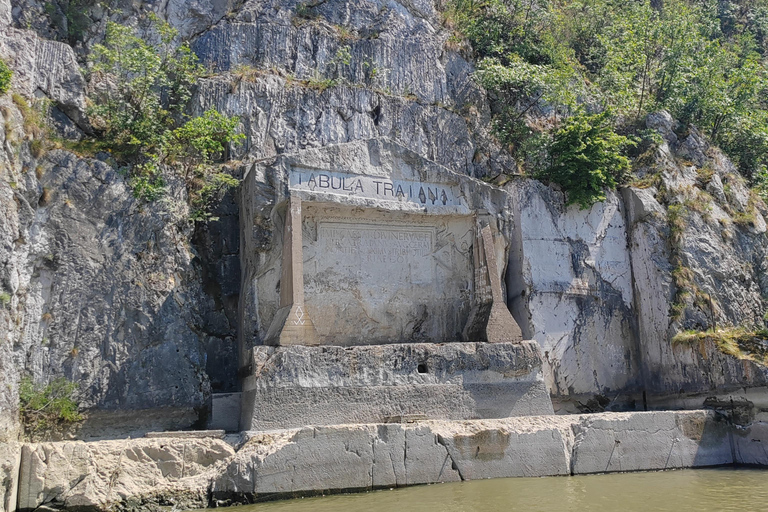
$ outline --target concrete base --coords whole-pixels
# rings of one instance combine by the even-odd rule
[[[347,347],[255,347],[252,352],[253,373],[243,384],[241,427],[246,430],[263,430],[318,425],[391,422],[414,416],[427,419],[478,419],[553,414],[552,404],[541,376],[541,358],[538,343],[528,341],[521,343],[482,343],[412,344]]]

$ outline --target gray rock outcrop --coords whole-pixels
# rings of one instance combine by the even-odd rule
[[[150,428],[187,426],[204,418],[211,390],[232,391],[237,387],[236,339],[239,321],[247,331],[258,328],[237,318],[240,297],[239,210],[231,194],[218,209],[219,220],[194,230],[184,219],[182,185],[172,182],[167,200],[144,206],[133,199],[124,178],[107,164],[60,151],[40,154],[23,111],[8,94],[0,98],[0,143],[0,392],[0,438],[14,437],[17,428],[18,384],[23,373],[40,382],[62,375],[80,383],[82,405],[97,410],[123,411],[139,432]],[[768,295],[765,207],[738,176],[732,164],[693,128],[681,127],[665,112],[650,116],[646,124],[664,140],[639,165],[640,181],[586,211],[564,206],[563,192],[529,179],[514,180],[505,186],[518,202],[506,284],[508,304],[526,336],[537,340],[545,353],[544,377],[560,410],[577,411],[643,407],[642,391],[647,391],[649,406],[701,406],[706,395],[748,394],[752,401],[768,383],[765,367],[745,356],[726,355],[711,341],[696,346],[672,345],[669,339],[680,330],[742,325],[752,328],[764,325],[765,299]],[[232,153],[250,167],[264,158],[342,143],[385,137],[436,163],[476,178],[515,172],[516,164],[489,136],[490,110],[484,92],[471,78],[473,67],[451,44],[435,3],[334,0],[313,5],[291,1],[141,2],[108,10],[95,3],[87,5],[88,24],[81,34],[72,34],[60,16],[61,5],[37,0],[0,1],[0,56],[14,69],[13,92],[27,98],[48,98],[75,139],[87,130],[85,80],[79,69],[92,45],[101,40],[107,19],[136,25],[146,10],[155,12],[175,26],[213,72],[200,85],[192,102],[195,113],[214,106],[227,115],[238,115],[246,141]],[[266,224],[259,237],[268,241],[273,235]],[[265,198],[262,215],[272,207]]]

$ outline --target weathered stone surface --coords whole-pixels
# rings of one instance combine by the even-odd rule
[[[498,261],[505,262],[512,229],[512,198],[504,191],[446,169],[386,139],[375,139],[306,150],[249,169],[241,193],[243,296],[240,312],[245,324],[241,334],[241,358],[252,345],[260,345],[274,336],[270,329],[289,283],[281,283],[296,272],[285,274],[281,267],[286,261],[286,251],[299,249],[277,235],[285,230],[288,197],[301,199],[304,302],[320,344],[356,345],[421,341],[442,342],[459,341],[471,318],[470,310],[492,301],[484,262],[475,243],[478,222],[493,223],[494,231],[501,234],[492,243]],[[287,326],[302,322],[298,309],[288,317],[283,308],[279,321]],[[506,265],[498,265],[495,270],[500,280]]]
[[[512,306],[517,302],[523,302],[529,314],[526,322],[521,323],[524,336],[539,343],[544,354],[544,376],[553,398],[567,400],[593,394],[610,395],[638,386],[640,361],[634,334],[634,303],[630,263],[622,201],[617,194],[609,194],[607,202],[595,204],[590,210],[581,210],[575,205],[565,208],[562,194],[535,181],[521,180],[510,186],[514,195],[522,258],[522,283],[509,285],[508,289],[516,293],[507,299]]]
[[[487,478],[565,475],[570,474],[571,426],[574,422],[574,418],[545,416],[529,418],[509,418],[501,420],[490,420],[459,423],[436,423],[431,429],[437,433],[439,443],[445,446],[453,464],[462,480],[473,480]]]
[[[628,237],[631,256],[639,348],[642,364],[635,367],[654,403],[659,407],[680,403],[686,395],[700,394],[699,403],[707,396],[741,392],[738,388],[766,386],[768,371],[765,367],[724,354],[711,342],[686,346],[670,344],[670,338],[680,330],[730,326],[762,326],[763,298],[768,290],[766,276],[766,239],[763,228],[765,208],[761,201],[751,198],[744,181],[737,177],[734,165],[715,148],[708,145],[694,128],[681,140],[673,133],[674,124],[664,113],[649,117],[648,126],[657,129],[666,142],[658,148],[652,164],[638,172],[647,176],[658,175],[656,186],[643,190],[627,188],[622,192],[627,206]],[[674,232],[666,208],[662,207],[657,198],[677,208]],[[739,215],[747,216],[748,221],[739,220]],[[727,181],[729,194],[725,194],[724,185]]]
[[[414,424],[344,425],[246,433],[237,449],[216,438],[182,439],[163,438],[115,441],[50,443],[25,445],[20,485],[20,508],[27,511],[42,505],[84,507],[96,510],[123,510],[171,503],[188,509],[208,506],[209,498],[218,503],[247,502],[260,497],[399,486],[428,483],[516,476],[546,476],[732,464],[731,438],[762,439],[762,434],[730,430],[726,423],[717,420],[712,412],[693,411],[685,412],[611,413],[576,416],[547,416],[467,421],[431,421]],[[766,463],[757,457],[760,451],[750,446],[750,456],[736,449],[737,461]]]
[[[208,428],[213,429],[221,429],[228,432],[239,432],[239,426],[241,405],[242,397],[240,392],[234,393],[216,393],[212,394],[211,416],[208,424]]]
[[[574,427],[575,438],[573,447],[572,474],[581,474],[623,471],[654,470],[732,464],[734,460],[730,444],[731,430],[725,420],[717,420],[712,412],[698,411],[646,413],[608,413],[604,415],[584,416]]]
[[[13,88],[28,98],[36,97],[41,93],[51,100],[56,107],[63,112],[82,129],[89,130],[89,124],[86,113],[85,95],[86,83],[81,73],[72,48],[66,44],[42,39],[33,32],[6,28],[0,30],[0,57],[14,72],[12,83]]]
[[[150,499],[153,495],[164,496],[169,500],[178,499],[180,506],[202,507],[207,505],[206,487],[208,483],[205,473],[215,467],[216,463],[231,458],[234,454],[232,447],[220,439],[200,438],[194,440],[163,438],[120,441],[46,443],[25,445],[19,485],[19,510],[29,510],[45,504],[67,507],[90,507],[102,509],[131,500]]]
[[[14,512],[16,509],[16,500],[18,488],[18,482],[19,468],[21,460],[22,444],[14,442],[0,442],[0,512]]]
[[[609,407],[636,408],[645,389],[650,406],[677,403],[698,407],[708,394],[741,393],[740,387],[758,389],[768,383],[764,367],[721,354],[714,345],[672,346],[669,338],[680,329],[733,325],[761,326],[768,289],[764,206],[753,198],[731,164],[694,129],[683,132],[667,113],[657,113],[646,121],[664,140],[648,166],[638,172],[654,183],[647,189],[628,189],[585,212],[563,207],[561,192],[523,179],[507,185],[517,205],[516,215],[500,212],[511,248],[497,248],[500,261],[507,261],[507,301],[525,336],[542,344],[547,385],[564,410],[584,410],[594,394]],[[122,408],[174,407],[174,420],[137,429],[183,426],[178,418],[198,417],[194,409],[206,406],[209,388],[236,389],[236,335],[239,324],[249,345],[262,339],[277,306],[252,314],[265,290],[274,291],[280,273],[265,275],[265,289],[253,286],[255,276],[244,271],[242,300],[249,309],[236,318],[240,278],[237,210],[229,203],[219,221],[201,229],[192,247],[188,226],[168,226],[166,206],[136,207],[120,177],[103,169],[88,177],[95,164],[60,154],[32,159],[19,112],[7,95],[0,100],[3,123],[0,186],[0,281],[11,302],[0,310],[0,347],[0,430],[12,437],[16,427],[17,385],[22,368],[40,382],[58,374],[79,380],[87,406]],[[93,23],[76,49],[37,36],[66,37],[66,22],[54,30],[45,11],[49,3],[61,14],[61,1],[7,0],[0,4],[0,55],[15,69],[15,93],[49,96],[82,129],[85,85],[73,55],[83,59],[109,19],[134,25],[145,10],[154,10],[191,38],[204,61],[225,72],[203,81],[194,102],[196,111],[213,106],[240,119],[247,141],[232,154],[246,161],[346,142],[387,136],[417,154],[468,175],[485,176],[516,169],[513,161],[487,138],[491,115],[483,92],[471,78],[472,66],[444,44],[448,36],[432,3],[335,0],[308,7],[310,16],[296,16],[297,1],[153,2],[107,12],[97,4],[87,13]],[[263,167],[255,166],[254,203],[243,214],[254,220],[249,248],[265,269],[274,262],[265,257],[280,240],[280,219],[273,216],[276,183]],[[687,218],[678,253],[699,293],[691,293],[678,319],[669,314],[678,291],[673,281],[667,205],[683,204]],[[409,308],[407,327],[417,326],[422,311]],[[338,64],[337,51],[349,46],[350,64]],[[120,185],[120,192],[100,202],[103,191]],[[76,177],[64,181],[50,178],[77,170]],[[5,28],[10,8],[17,28]],[[176,184],[171,204],[183,204]],[[323,78],[334,81],[324,90],[316,84]],[[486,196],[491,211],[502,202]],[[67,198],[58,187],[72,187]],[[242,63],[256,69],[235,70]],[[39,33],[18,29],[30,25]]]
[[[2,181],[8,202],[3,201],[2,246],[0,280],[11,298],[8,308],[3,308],[3,338],[11,341],[0,349],[5,352],[0,366],[5,366],[3,392],[10,394],[1,406],[10,412],[0,414],[0,422],[13,420],[18,399],[14,395],[19,372],[25,370],[39,383],[58,375],[77,380],[81,391],[80,400],[83,407],[126,411],[166,407],[171,408],[166,415],[140,415],[135,418],[147,430],[188,427],[200,416],[195,410],[205,407],[210,390],[205,371],[205,348],[195,326],[204,324],[199,311],[207,306],[199,269],[193,261],[194,255],[184,241],[192,233],[182,214],[170,201],[141,206],[133,197],[122,176],[102,162],[81,159],[62,151],[53,151],[35,160],[24,150],[24,168],[5,167],[9,181]],[[178,183],[171,183],[168,195],[185,204]],[[179,424],[178,408],[193,414],[186,424]],[[131,422],[122,426],[123,435],[132,430]]]
[[[552,414],[551,402],[540,376],[540,354],[534,341],[520,344],[502,343],[405,344],[347,348],[337,347],[254,347],[252,363],[253,374],[244,381],[241,429],[255,430],[350,423],[373,423],[408,415],[421,415],[431,419],[456,419],[497,418],[521,415]]]
[[[149,438],[162,438],[185,439],[212,438],[217,439],[222,439],[225,435],[225,431],[220,429],[216,429],[214,430],[200,430],[180,431],[158,432],[147,432],[144,437]]]
[[[768,423],[763,421],[759,421],[743,427],[735,427],[732,434],[734,455],[734,462],[740,464],[764,466],[768,466],[768,451],[766,447],[768,444]]]
[[[474,176],[515,169],[515,163],[487,137],[491,113],[482,91],[471,78],[472,66],[456,53],[443,47],[451,33],[443,28],[433,3],[354,1],[342,0],[304,7],[305,14],[297,14],[295,2],[247,2],[232,19],[225,20],[196,39],[193,48],[204,61],[220,71],[237,71],[232,75],[204,81],[198,96],[199,109],[215,106],[241,118],[248,140],[242,150],[263,157],[302,149],[377,137],[388,137],[429,159]],[[324,91],[302,85],[297,80],[335,80],[335,85]],[[238,65],[261,71],[239,79]],[[340,63],[338,53],[346,48],[350,54],[349,64]],[[339,26],[352,35],[342,39]],[[280,76],[292,76],[290,83]]]
[[[509,311],[502,291],[501,280],[495,253],[495,245],[490,225],[482,228],[482,239],[483,251],[492,293],[492,303],[486,327],[486,340],[491,343],[507,342],[518,343],[523,341],[521,329]],[[480,243],[479,239],[474,243]]]

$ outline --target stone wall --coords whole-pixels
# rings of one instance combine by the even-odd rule
[[[44,443],[24,445],[18,488],[18,510],[27,511],[43,505],[100,510],[123,510],[170,505],[186,509],[245,502],[264,497],[287,497],[332,491],[398,487],[417,484],[505,477],[527,477],[700,467],[741,463],[767,465],[764,424],[736,428],[710,411],[611,413],[576,416],[548,416],[452,422],[431,421],[408,424],[363,424],[245,433],[239,438],[173,436],[117,441]]]

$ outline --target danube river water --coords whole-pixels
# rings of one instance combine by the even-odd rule
[[[662,511],[679,512],[768,511],[768,470],[756,470],[724,468],[564,477],[499,479],[421,486],[354,494],[334,495],[263,503],[226,509],[232,512],[504,512],[558,511],[599,512],[631,512]]]

